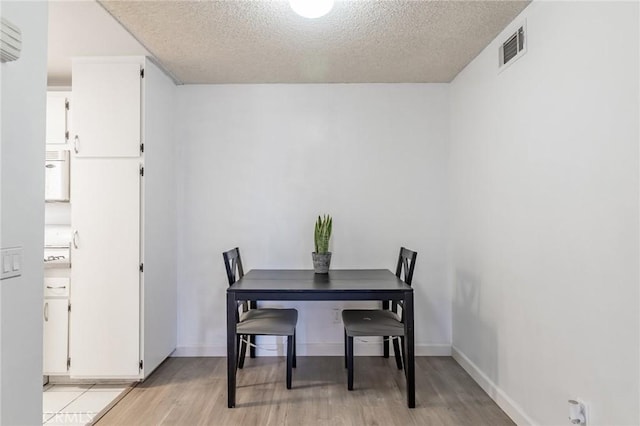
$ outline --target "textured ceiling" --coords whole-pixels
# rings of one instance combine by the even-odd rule
[[[143,44],[178,82],[187,83],[365,83],[388,82],[449,82],[527,5],[529,1],[337,1],[332,11],[324,17],[314,20],[302,18],[293,12],[286,1],[145,1],[101,0],[100,4]]]

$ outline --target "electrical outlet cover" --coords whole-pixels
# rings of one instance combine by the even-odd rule
[[[4,280],[5,279],[21,276],[22,254],[22,247],[16,247],[12,248],[1,248],[1,254],[2,266],[0,279]]]

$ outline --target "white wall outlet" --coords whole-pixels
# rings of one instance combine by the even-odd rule
[[[573,399],[568,401],[569,407],[569,419],[572,425],[582,425],[586,426],[588,418],[587,405],[582,401],[578,399]]]
[[[21,275],[22,259],[22,247],[15,247],[13,248],[2,248],[0,255],[2,265],[1,270],[1,274],[0,279],[4,280],[5,279],[16,277]]]
[[[341,309],[337,308],[333,308],[332,315],[334,325],[335,324],[340,324],[341,322]]]

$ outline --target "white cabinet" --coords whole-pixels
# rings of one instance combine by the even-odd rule
[[[88,59],[75,59],[72,66],[74,116],[72,145],[77,157],[139,157],[141,140],[141,65],[139,61],[105,62]]]
[[[86,379],[142,379],[155,369],[176,347],[176,264],[166,259],[175,259],[175,172],[172,137],[171,114],[175,85],[145,58],[122,58],[80,58],[73,61],[73,126],[71,134],[78,136],[72,149],[71,173],[72,281],[70,324],[70,377]],[[144,153],[139,146],[145,144]]]
[[[67,375],[68,367],[67,363],[68,357],[69,298],[69,278],[57,277],[45,277],[43,312],[43,374],[48,375]]]
[[[72,373],[74,377],[130,377],[139,375],[139,352],[140,326],[139,322],[140,298],[140,162],[134,159],[122,159],[116,160],[95,158],[74,161],[73,199],[72,214],[73,237],[71,278],[73,283],[71,337],[73,343],[71,347]]]
[[[67,374],[68,342],[68,299],[44,299],[43,315],[44,323],[43,337],[44,353],[43,374],[48,375],[58,375]]]
[[[69,104],[70,92],[47,92],[46,117],[46,144],[66,144],[69,136],[68,132],[69,114]]]

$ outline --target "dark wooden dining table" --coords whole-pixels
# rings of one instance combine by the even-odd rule
[[[328,274],[315,274],[313,270],[258,269],[250,271],[242,278],[227,288],[227,368],[228,390],[228,407],[233,408],[236,404],[236,314],[238,301],[328,301],[351,300],[376,301],[402,301],[404,311],[405,351],[406,357],[404,361],[406,380],[406,390],[407,404],[409,408],[415,408],[415,364],[414,341],[414,312],[413,289],[387,269],[358,269],[330,270]],[[385,346],[385,356],[389,352]]]

